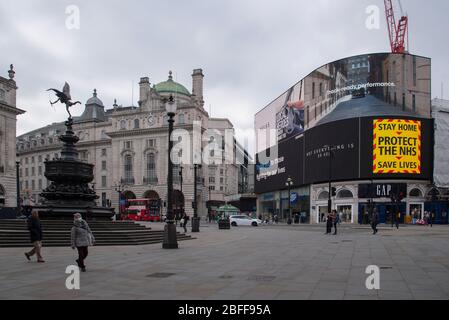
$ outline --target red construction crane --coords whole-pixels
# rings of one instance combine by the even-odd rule
[[[400,0],[399,1],[402,16],[397,24],[396,21],[392,0],[384,0],[385,4],[386,15],[389,32],[389,36],[391,47],[392,53],[403,53],[406,51],[405,46],[405,40],[407,35],[408,29],[408,17],[402,13],[402,6]]]

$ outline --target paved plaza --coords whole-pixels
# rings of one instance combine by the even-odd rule
[[[134,247],[92,247],[87,262],[88,272],[81,274],[81,290],[70,291],[66,289],[66,267],[75,263],[75,252],[68,248],[44,248],[45,265],[26,261],[22,249],[0,249],[0,299],[175,299],[248,300],[359,299],[449,299],[449,227],[444,226],[426,227],[403,227],[398,230],[385,227],[381,228],[379,235],[373,236],[368,228],[353,226],[342,227],[338,236],[324,235],[324,228],[320,226],[267,226],[256,228],[234,228],[229,231],[219,231],[216,225],[205,225],[195,240],[180,242],[180,250],[162,250],[160,244]],[[365,270],[370,264],[381,267],[380,290],[368,291],[365,286],[367,275]],[[161,224],[154,224],[153,229],[163,228]]]

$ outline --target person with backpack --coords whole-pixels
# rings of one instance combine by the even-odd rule
[[[88,224],[82,217],[80,213],[76,213],[74,216],[74,222],[73,226],[71,230],[71,246],[73,250],[77,249],[78,253],[78,258],[76,261],[78,265],[82,272],[86,272],[86,267],[84,262],[88,255],[88,247],[95,245],[95,238]]]
[[[39,217],[38,211],[33,210],[27,222],[30,236],[31,243],[33,244],[33,249],[29,252],[25,253],[26,258],[30,261],[32,256],[36,254],[38,263],[43,263],[45,262],[41,254],[42,242],[43,236],[41,223]]]

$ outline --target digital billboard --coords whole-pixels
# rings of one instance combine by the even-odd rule
[[[395,174],[399,173],[410,174],[421,174],[421,121],[415,120],[387,119],[375,119],[373,123],[373,174]]]
[[[307,130],[326,123],[353,118],[365,117],[388,116],[392,118],[415,117],[427,119],[431,119],[431,59],[408,54],[377,53],[350,57],[327,64],[317,69],[301,80],[255,115],[255,129],[270,130],[275,133],[275,137],[269,137],[265,134],[257,134],[256,153],[261,152],[267,148],[302,134]]]
[[[378,117],[364,117],[336,121],[319,125],[294,138],[283,141],[271,150],[268,158],[265,151],[257,155],[255,192],[259,194],[284,189],[287,178],[292,177],[295,187],[332,181],[348,181],[378,179],[401,180],[399,179],[431,180],[433,169],[433,120],[420,118]]]

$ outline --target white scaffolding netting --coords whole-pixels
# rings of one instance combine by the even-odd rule
[[[434,162],[434,183],[439,188],[449,188],[449,100],[434,99],[432,102],[432,115],[435,120],[435,148],[434,153],[435,157]]]

